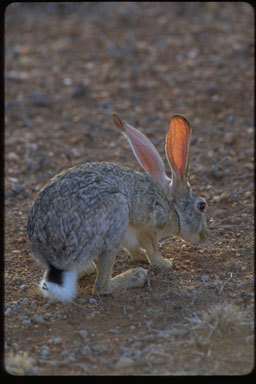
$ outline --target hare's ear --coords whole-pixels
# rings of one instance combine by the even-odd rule
[[[116,114],[112,114],[115,123],[123,133],[125,133],[136,158],[145,171],[151,175],[164,189],[168,183],[168,179],[165,172],[165,167],[163,161],[160,156],[156,148],[146,136],[126,122],[121,120]]]
[[[169,129],[166,138],[166,155],[170,166],[172,170],[173,178],[173,184],[176,186],[181,184],[186,180],[188,171],[189,155],[190,140],[191,134],[191,129],[189,124],[185,118],[178,115],[174,115],[169,122]]]

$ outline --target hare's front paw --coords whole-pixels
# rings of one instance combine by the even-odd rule
[[[173,268],[173,265],[170,260],[166,259],[161,257],[162,258],[157,258],[152,265],[156,265],[158,267],[162,269],[169,269]]]

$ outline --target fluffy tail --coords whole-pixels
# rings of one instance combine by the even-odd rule
[[[48,270],[46,271],[40,284],[40,287],[44,296],[48,297],[52,299],[61,301],[62,302],[70,302],[75,298],[77,289],[77,272],[74,270],[68,271],[64,271],[57,268],[51,265],[50,265]]]

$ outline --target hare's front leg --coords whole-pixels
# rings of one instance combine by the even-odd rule
[[[116,290],[121,289],[125,289],[137,287],[141,287],[145,284],[147,277],[147,270],[140,267],[132,269],[120,274],[113,278],[111,278],[112,272],[113,263],[115,258],[115,254],[111,256],[112,255],[103,255],[99,258],[97,276],[93,290],[93,294],[108,294]]]
[[[148,261],[149,259],[150,264],[155,265],[161,268],[170,269],[171,269],[173,265],[172,264],[169,260],[162,257],[159,251],[158,246],[157,238],[151,235],[146,236],[148,237],[143,236],[140,240],[141,241],[141,245],[145,250],[147,255]]]

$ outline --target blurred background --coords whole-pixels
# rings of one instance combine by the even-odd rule
[[[5,110],[6,128],[5,133],[6,183],[7,197],[19,195],[29,198],[52,176],[64,168],[86,161],[112,161],[140,168],[126,140],[113,123],[111,114],[114,112],[144,132],[156,146],[164,159],[169,177],[170,173],[165,156],[164,142],[170,116],[177,113],[185,116],[193,127],[190,157],[190,180],[198,192],[215,204],[222,200],[239,201],[243,198],[252,198],[253,190],[254,86],[254,72],[253,8],[246,2],[102,2],[60,3],[50,2],[46,3],[15,3],[8,6],[5,16]]]
[[[208,149],[217,152],[214,146],[225,137],[231,142],[242,134],[241,130],[253,126],[253,8],[247,3],[219,2],[111,2],[51,3],[14,3],[7,8],[5,18],[5,81],[7,138],[10,133],[11,142],[17,140],[17,157],[20,144],[25,150],[25,161],[40,161],[61,160],[61,164],[82,159],[93,160],[121,160],[131,162],[122,153],[119,133],[113,125],[111,115],[113,111],[144,131],[158,147],[162,154],[168,118],[175,113],[183,114],[190,122],[194,130],[193,141],[212,146]],[[198,152],[196,146],[192,153]]]

